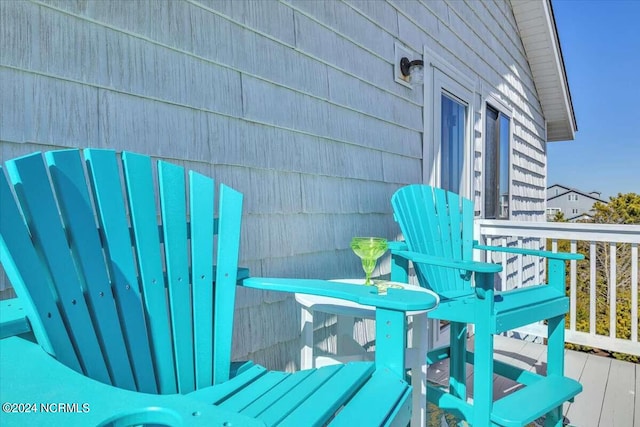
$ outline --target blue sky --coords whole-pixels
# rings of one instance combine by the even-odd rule
[[[553,7],[578,126],[575,141],[548,143],[548,185],[561,184],[587,192],[600,190],[605,200],[620,193],[634,192],[640,194],[640,0],[585,1],[579,0],[553,0]]]

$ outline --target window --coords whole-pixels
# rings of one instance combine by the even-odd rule
[[[472,121],[474,115],[475,81],[469,78],[425,46],[424,54],[425,68],[424,87],[425,113],[423,141],[423,181],[430,185],[443,188],[469,198],[473,197],[473,142]]]
[[[467,115],[467,106],[446,93],[441,93],[441,162],[440,187],[456,193],[460,193],[461,183],[461,178],[463,177],[466,117]]]
[[[484,166],[484,210],[485,218],[494,219],[509,219],[509,205],[510,193],[509,189],[510,125],[510,118],[487,103],[486,112]]]

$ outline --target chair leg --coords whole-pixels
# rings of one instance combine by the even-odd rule
[[[490,419],[493,403],[493,359],[494,341],[487,322],[477,322],[475,331],[474,368],[473,415],[473,425],[478,427],[491,425]]]
[[[564,373],[564,343],[565,339],[564,335],[565,325],[565,319],[563,315],[548,319],[548,335],[547,350],[548,354],[547,359],[547,375],[558,375],[562,376]]]
[[[564,376],[564,367],[565,317],[562,315],[548,319],[547,365],[547,375],[553,375]],[[563,420],[562,410],[564,406],[560,405],[559,407],[555,408],[546,414],[545,423],[545,427],[561,427]]]
[[[465,401],[467,397],[466,392],[466,351],[467,325],[459,322],[452,322],[450,325],[450,349],[451,353],[450,360],[450,374],[449,385],[451,394]]]
[[[547,427],[562,427],[563,423],[562,406],[560,406],[547,413],[545,417],[545,421],[544,426]]]

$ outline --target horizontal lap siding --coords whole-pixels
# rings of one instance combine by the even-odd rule
[[[466,74],[480,79],[484,88],[491,87],[516,109],[514,196],[518,203],[540,205],[546,171],[544,126],[528,68],[508,3],[371,1],[353,0],[324,2],[207,0],[169,1],[141,0],[121,2],[44,0],[0,2],[0,151],[3,160],[40,149],[92,146],[135,151],[170,160],[233,186],[245,194],[240,264],[250,267],[253,275],[332,278],[361,276],[361,267],[348,245],[353,235],[398,236],[388,201],[397,187],[422,180],[423,91],[399,85],[393,79],[395,41],[421,55],[425,44]],[[299,313],[292,298],[277,293],[239,290],[234,343],[234,358],[253,358],[274,368],[293,367],[298,363]],[[481,148],[476,147],[476,182],[480,182]],[[388,258],[381,261],[381,273],[388,273]],[[489,31],[500,41],[481,39]],[[476,126],[476,136],[481,136],[483,126]]]

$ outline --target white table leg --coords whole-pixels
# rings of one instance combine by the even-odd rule
[[[315,363],[314,362],[313,350],[314,346],[313,325],[313,309],[301,306],[301,350],[300,369],[302,370],[314,368]]]
[[[336,355],[349,354],[344,352],[348,347],[347,342],[353,341],[354,317],[348,316],[337,315],[336,318],[337,325],[336,342]]]
[[[426,361],[428,349],[428,317],[424,314],[412,316],[412,333],[411,346],[416,353],[416,357],[412,359],[412,365],[410,365],[413,390],[413,406],[414,410],[412,416],[411,427],[425,426],[427,414],[427,402],[426,397],[427,387],[427,365]]]

